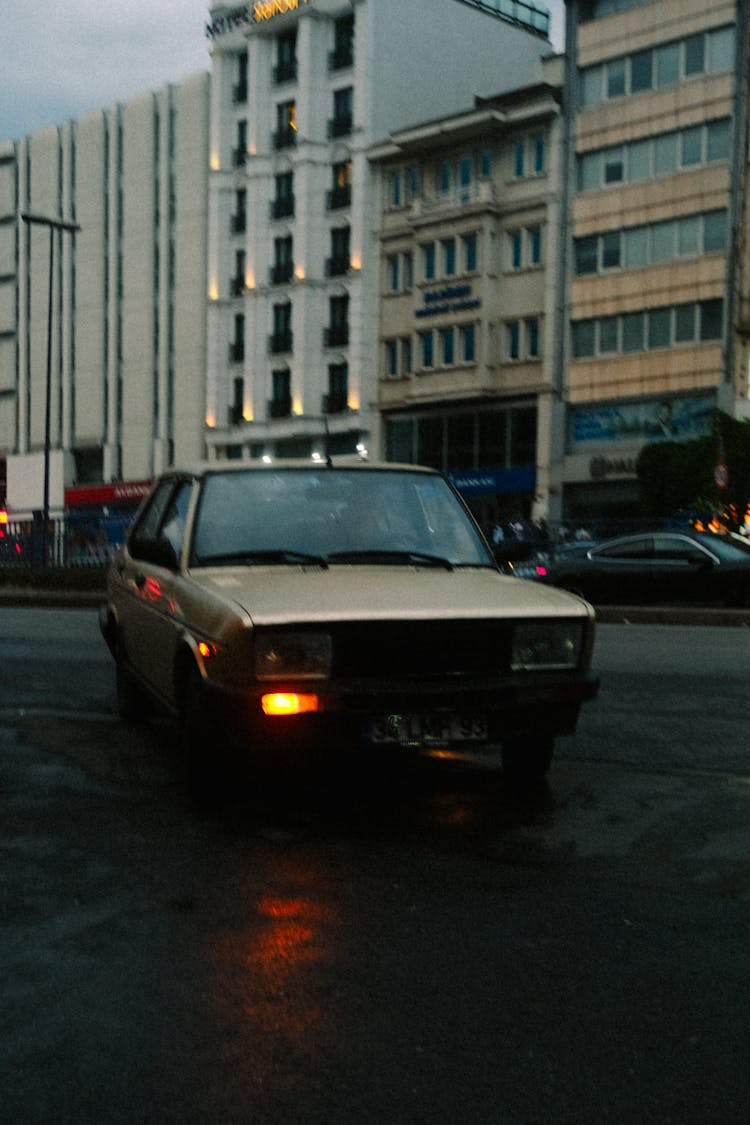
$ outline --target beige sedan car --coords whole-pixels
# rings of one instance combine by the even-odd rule
[[[597,681],[590,670],[595,628],[592,607],[572,594],[500,574],[484,539],[456,492],[438,472],[412,466],[302,463],[206,465],[189,471],[168,471],[155,483],[111,567],[100,627],[115,659],[118,707],[123,720],[141,718],[157,704],[179,720],[193,791],[206,794],[227,769],[244,763],[317,762],[333,754],[362,758],[502,755],[503,770],[517,778],[540,779],[550,767],[555,736],[574,731],[581,704],[596,693]]]

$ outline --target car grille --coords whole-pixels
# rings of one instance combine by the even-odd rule
[[[450,677],[491,678],[509,669],[512,635],[508,622],[459,620],[455,621],[426,621],[349,623],[331,627],[334,659],[333,676],[339,683],[361,678],[419,680]]]

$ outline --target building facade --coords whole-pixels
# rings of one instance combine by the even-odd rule
[[[0,146],[0,450],[10,507],[18,512],[39,507],[41,459],[47,460],[50,511],[61,509],[71,488],[97,482],[146,481],[168,464],[202,457],[205,395],[209,76],[201,73],[184,82]],[[78,231],[48,227],[45,221],[75,225]]]
[[[377,323],[379,286],[378,192],[368,153],[374,144],[414,123],[463,111],[479,96],[527,84],[540,74],[540,59],[549,49],[547,12],[537,4],[453,0],[284,0],[239,8],[213,7],[209,29],[213,62],[210,164],[208,350],[206,428],[209,457],[233,458],[354,452],[375,442],[380,366]]]
[[[389,142],[375,147],[369,156],[377,171],[381,212],[378,375],[379,440],[387,459],[430,464],[450,475],[484,524],[547,516],[554,477],[552,434],[560,423],[554,352],[559,223],[557,183],[560,175],[562,58],[550,56],[539,84],[479,102],[472,110],[391,134]]]
[[[747,1],[727,0],[583,0],[568,0],[566,38],[569,64],[566,87],[567,174],[561,185],[564,221],[571,231],[566,264],[566,315],[560,326],[568,416],[563,477],[563,507],[568,519],[635,514],[637,454],[646,442],[668,438],[683,440],[707,433],[716,407],[743,416],[748,400],[747,319]]]

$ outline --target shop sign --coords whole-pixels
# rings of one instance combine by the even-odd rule
[[[636,457],[592,457],[589,467],[591,480],[602,480],[612,476],[636,476]]]
[[[576,407],[572,413],[571,436],[574,447],[596,442],[602,444],[627,443],[632,445],[660,441],[685,441],[710,434],[712,417],[716,407],[715,394],[708,394],[669,399],[649,399],[605,405]]]
[[[482,300],[473,297],[472,285],[467,284],[462,285],[448,286],[424,293],[424,306],[416,311],[416,317],[420,318],[466,311],[479,308]]]
[[[151,481],[132,481],[126,482],[121,481],[104,484],[77,486],[65,488],[65,508],[75,508],[81,506],[137,505],[149,491],[151,486]]]
[[[536,470],[534,466],[521,466],[513,468],[494,468],[470,470],[458,470],[448,473],[453,486],[463,495],[468,496],[521,493],[534,493],[536,488]]]
[[[205,30],[206,37],[212,39],[252,23],[262,23],[280,14],[296,10],[310,2],[310,0],[255,0],[255,2],[238,6],[219,16],[211,23],[206,25]]]

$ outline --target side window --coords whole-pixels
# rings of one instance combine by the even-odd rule
[[[138,558],[138,545],[142,542],[155,540],[174,487],[174,481],[166,481],[158,486],[148,502],[146,507],[134,527],[129,538],[129,543],[131,552]]]
[[[655,551],[655,558],[664,561],[669,560],[690,561],[699,563],[709,561],[710,557],[699,545],[681,537],[666,535],[656,535],[654,539]]]
[[[622,560],[649,559],[653,556],[651,536],[638,539],[613,543],[592,553],[591,556],[613,561]]]
[[[173,494],[167,509],[161,529],[161,534],[173,547],[178,557],[180,556],[183,548],[188,509],[192,492],[192,482],[186,481],[179,484]]]

